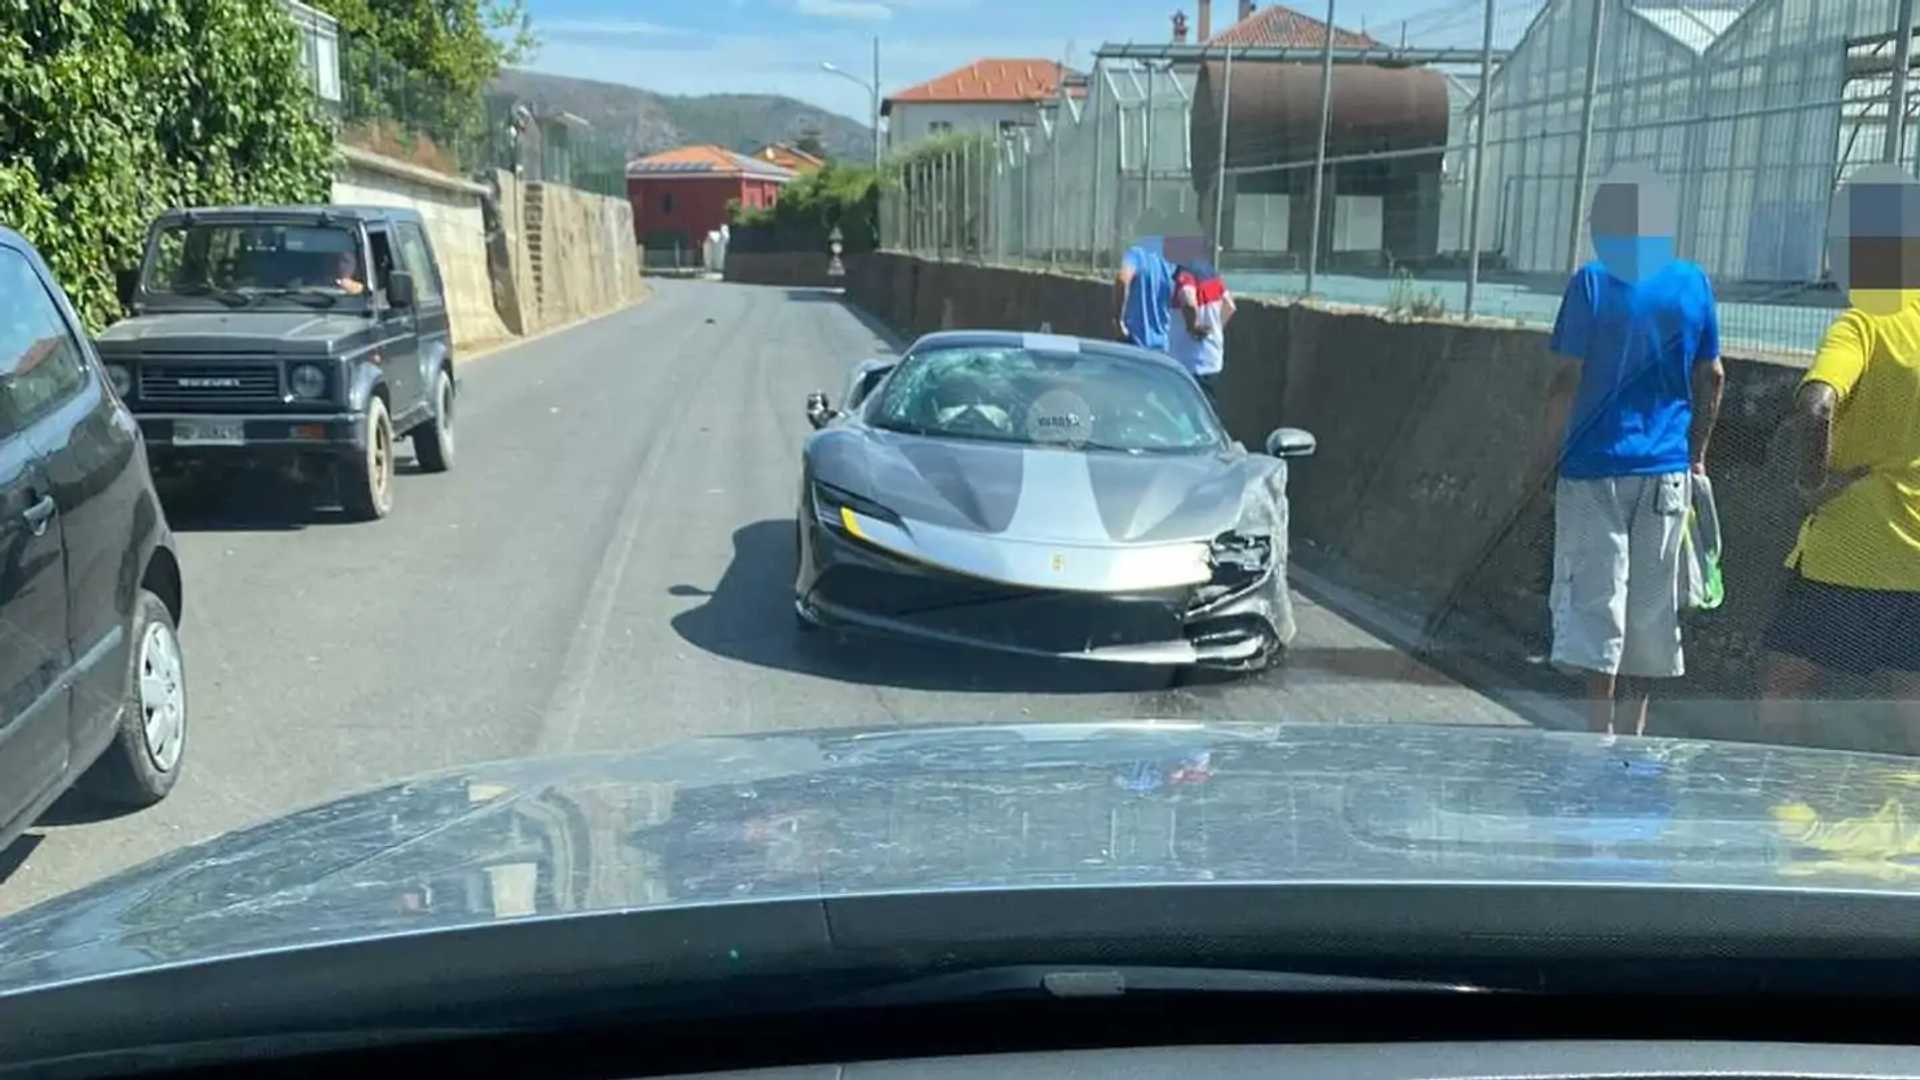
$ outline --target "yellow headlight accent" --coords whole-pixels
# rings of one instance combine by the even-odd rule
[[[857,538],[864,540],[868,539],[859,526],[856,518],[850,508],[843,506],[840,509],[841,522],[848,533]]]

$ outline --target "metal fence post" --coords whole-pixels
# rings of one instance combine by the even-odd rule
[[[1574,188],[1568,233],[1569,247],[1567,269],[1570,273],[1579,265],[1580,237],[1586,216],[1583,212],[1587,197],[1587,179],[1591,156],[1592,131],[1597,100],[1599,68],[1606,0],[1591,0],[1592,12],[1583,104],[1574,180]]]
[[[1888,112],[1888,129],[1883,148],[1883,161],[1898,164],[1903,152],[1906,132],[1906,111],[1912,43],[1912,27],[1914,0],[1899,0],[1895,27],[1896,39],[1894,65],[1889,93]]]
[[[1059,232],[1059,148],[1060,122],[1057,117],[1055,125],[1049,137],[1049,193],[1050,207],[1047,233],[1048,237],[1049,266],[1058,268],[1060,239]],[[1067,106],[1063,96],[1062,107]]]
[[[1230,131],[1230,117],[1233,61],[1233,50],[1230,44],[1226,49],[1225,70],[1218,123],[1218,144],[1217,164],[1214,187],[1213,242],[1213,262],[1216,273],[1222,269],[1221,261],[1224,248],[1223,225],[1223,210],[1227,195],[1227,148]]]
[[[1095,125],[1092,154],[1090,158],[1091,171],[1090,182],[1090,206],[1088,228],[1088,269],[1097,271],[1099,264],[1099,220],[1101,161],[1103,146],[1105,95],[1100,88],[1105,84],[1100,62],[1096,60],[1090,82],[1087,109],[1092,110]]]
[[[973,186],[971,171],[971,140],[962,142],[959,149],[960,161],[958,170],[960,231],[961,239],[958,255],[963,262],[973,247],[974,224],[972,218],[971,190]]]
[[[1333,63],[1333,39],[1335,12],[1335,0],[1328,0],[1327,5],[1325,44],[1323,48],[1320,120],[1311,201],[1310,244],[1304,291],[1309,295],[1314,292],[1319,259],[1323,192],[1326,151],[1330,122],[1330,105]]]
[[[1155,73],[1151,62],[1146,62],[1147,87],[1143,125],[1142,183],[1141,187],[1142,199],[1140,210],[1143,219],[1148,216],[1152,203],[1152,166],[1154,154],[1153,141],[1154,137]]]
[[[1485,0],[1482,52],[1480,70],[1473,166],[1469,183],[1468,240],[1468,265],[1463,308],[1464,317],[1471,319],[1474,315],[1480,265],[1480,230],[1491,84],[1492,54],[1495,17],[1495,0]]]

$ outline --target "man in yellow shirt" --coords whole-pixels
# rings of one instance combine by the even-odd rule
[[[1851,307],[1830,327],[1796,397],[1793,423],[1798,442],[1797,487],[1809,510],[1788,565],[1796,571],[1780,599],[1765,639],[1768,650],[1760,714],[1769,737],[1789,737],[1803,719],[1804,701],[1818,689],[1828,671],[1881,676],[1891,697],[1900,701],[1910,744],[1920,743],[1920,294],[1855,280]]]

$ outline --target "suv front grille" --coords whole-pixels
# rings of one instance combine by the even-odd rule
[[[139,378],[139,400],[151,404],[192,404],[279,403],[282,399],[279,372],[275,365],[195,365],[148,363],[141,366]]]

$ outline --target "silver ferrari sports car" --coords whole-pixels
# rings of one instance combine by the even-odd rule
[[[837,408],[821,393],[810,394],[799,498],[796,610],[803,626],[840,625],[1035,654],[1140,663],[1254,669],[1271,663],[1295,633],[1286,575],[1288,515],[1286,458],[1313,452],[1312,435],[1287,427],[1272,433],[1263,454],[1251,453],[1225,433],[1208,399],[1182,367],[1161,354],[1108,342],[1044,334],[969,331],[928,334],[898,358],[858,364]]]

